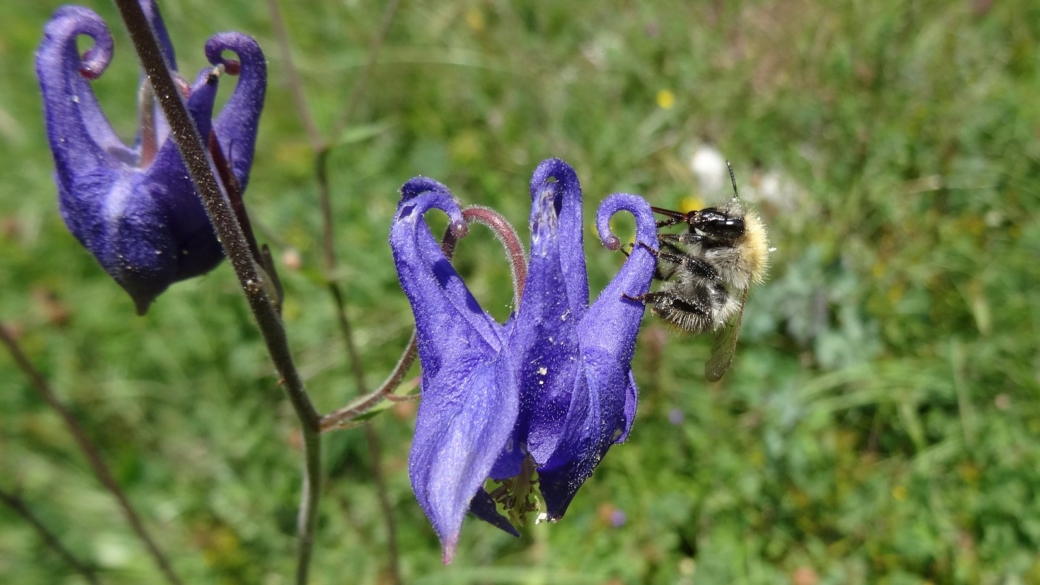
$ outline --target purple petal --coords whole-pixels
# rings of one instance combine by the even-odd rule
[[[578,489],[591,475],[610,447],[621,434],[624,426],[624,411],[627,382],[627,363],[621,363],[612,355],[595,346],[582,350],[582,379],[578,380],[573,388],[571,407],[564,422],[560,427],[561,437],[557,449],[549,460],[539,467],[539,485],[545,501],[549,520],[557,520],[562,517]]]
[[[518,407],[518,390],[506,354],[472,351],[445,362],[437,374],[424,383],[409,462],[409,474],[416,497],[443,542],[445,563],[451,560],[465,515],[474,497],[482,487],[502,447],[511,434]]]
[[[469,511],[482,520],[491,524],[511,535],[520,538],[520,534],[507,518],[501,515],[497,510],[495,502],[485,490],[481,487],[471,501]]]
[[[656,257],[641,245],[637,245],[619,273],[599,296],[582,323],[582,337],[602,347],[626,365],[629,370],[625,393],[623,430],[615,442],[624,442],[627,438],[635,418],[638,398],[638,390],[630,366],[642,316],[645,308],[643,304],[625,299],[620,295],[638,296],[648,292],[656,266]],[[614,194],[602,203],[597,215],[597,227],[603,244],[609,248],[618,240],[609,231],[609,219],[620,210],[629,211],[637,218],[637,241],[649,245],[655,250],[658,246],[656,223],[648,204],[641,197],[627,194]]]
[[[160,49],[169,70],[174,76],[175,81],[183,81],[177,73],[178,68],[174,49],[157,4],[154,0],[141,0],[139,3],[160,44]],[[170,130],[168,122],[162,112],[160,103],[156,99],[152,105],[153,111],[152,116],[155,126],[155,136],[157,144],[162,144],[168,136]],[[142,84],[147,80],[142,70],[141,77]]]
[[[572,169],[561,161],[552,158],[540,165],[532,182],[532,209],[530,223],[532,240],[527,282],[517,315],[517,324],[510,342],[510,351],[520,357],[521,410],[517,426],[518,439],[538,464],[547,462],[564,438],[562,427],[571,409],[575,384],[579,377],[579,340],[577,334],[577,324],[588,303],[588,296],[581,238],[581,193]],[[560,177],[556,182],[547,182],[549,176]]]
[[[90,172],[120,169],[135,163],[136,155],[119,140],[101,109],[87,79],[96,79],[104,72],[111,60],[113,48],[112,38],[105,24],[98,15],[89,9],[73,6],[66,6],[58,9],[46,26],[44,38],[36,54],[36,70],[42,91],[48,139],[56,162],[57,178],[61,188],[75,190],[76,175],[86,171]],[[79,35],[91,36],[95,43],[81,59],[76,44]]]
[[[207,41],[205,49],[207,57],[212,64],[229,64],[222,54],[225,50],[234,52],[240,62],[239,79],[234,91],[214,122],[214,129],[221,146],[242,189],[246,188],[254,155],[260,115],[264,105],[267,80],[266,59],[257,42],[250,36],[234,32],[225,32],[213,36]]]
[[[429,179],[414,179],[401,188],[405,195],[399,204],[390,234],[390,243],[402,288],[411,303],[416,322],[420,359],[424,378],[435,376],[442,362],[470,350],[498,353],[503,346],[503,328],[481,308],[442,251],[423,219],[423,215],[433,207],[444,211],[457,231],[464,230],[465,223],[460,210],[446,187]],[[429,181],[429,189],[412,196],[415,181]]]
[[[172,283],[208,272],[222,260],[223,252],[174,142],[170,138],[162,146],[149,169],[128,173],[103,192],[104,207],[95,215],[77,215],[73,219],[77,221],[89,220],[102,223],[103,235],[86,245],[95,255],[106,270],[134,298],[139,314],[144,314],[151,302]],[[186,105],[201,133],[208,133],[218,79],[204,70],[193,88]],[[71,213],[65,213],[68,222]],[[83,188],[79,193],[90,192]]]
[[[623,299],[622,294],[636,296],[648,292],[657,260],[647,249],[637,246],[619,272],[586,313],[578,326],[578,337],[581,341],[580,359],[583,378],[575,381],[570,409],[561,428],[562,436],[552,457],[539,468],[540,484],[550,520],[562,517],[577,490],[592,473],[611,445],[627,436],[635,414],[636,390],[630,367],[644,307],[642,303]],[[602,240],[608,248],[617,248],[617,238],[609,232],[609,219],[616,211],[630,211],[636,218],[638,240],[656,248],[657,244],[655,220],[649,206],[641,197],[625,194],[614,194],[602,204],[597,216],[597,226]]]
[[[588,303],[589,293],[583,247],[582,196],[580,184],[574,169],[562,160],[553,158],[542,161],[534,172],[530,184],[532,203],[531,228],[533,240],[537,237],[535,229],[536,214],[541,213],[544,218],[544,210],[538,211],[538,201],[546,196],[547,191],[551,193],[558,218],[559,242],[563,243],[562,248],[557,251],[562,269],[568,276],[565,282],[567,293],[566,298],[575,319],[581,319]],[[532,250],[537,243],[532,241]]]
[[[601,347],[626,365],[630,363],[634,353],[635,343],[644,310],[644,303],[623,298],[623,295],[636,296],[648,293],[656,265],[656,257],[641,244],[646,244],[656,251],[658,247],[656,224],[649,204],[639,196],[620,193],[612,195],[601,204],[597,214],[597,228],[604,245],[609,248],[617,244],[617,237],[610,233],[609,222],[612,216],[621,211],[627,211],[635,215],[637,227],[637,244],[619,272],[598,297],[581,323],[581,338],[589,343]]]
[[[174,71],[178,70],[174,49],[157,4],[154,0],[141,0],[139,3],[149,23],[159,42],[162,54],[169,70]]]
[[[401,285],[410,301],[415,318],[422,375],[421,401],[409,464],[411,482],[417,498],[443,543],[445,563],[452,559],[464,517],[511,435],[518,409],[519,394],[514,371],[506,352],[502,352],[506,330],[482,310],[441,250],[422,217],[434,207],[446,212],[456,232],[462,231],[465,224],[458,206],[444,185],[420,177],[406,183],[391,230],[390,241]],[[493,517],[479,512],[487,512],[477,500],[478,516],[490,521]]]

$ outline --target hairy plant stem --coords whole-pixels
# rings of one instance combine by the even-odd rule
[[[322,419],[321,428],[323,432],[350,427],[355,419],[373,409],[385,400],[400,401],[412,399],[412,396],[396,397],[392,393],[400,384],[413,363],[417,353],[417,341],[415,329],[404,352],[386,380],[374,391],[358,398],[326,415]]]
[[[267,295],[264,284],[269,278],[254,260],[247,237],[213,174],[204,143],[192,121],[167,69],[157,40],[137,0],[114,0],[126,25],[144,70],[156,91],[156,97],[171,128],[170,134],[176,143],[219,239],[239,280],[285,391],[301,424],[304,450],[304,476],[298,530],[296,584],[307,583],[321,490],[321,441],[319,429],[320,416],[314,407],[293,362],[285,329],[278,312],[275,300]]]
[[[463,216],[468,223],[478,223],[490,228],[505,249],[510,266],[514,290],[514,307],[518,307],[525,288],[527,272],[527,265],[525,251],[515,230],[512,226],[503,216],[493,209],[478,205],[474,205],[463,209]],[[455,239],[446,232],[442,245],[442,249],[446,246],[451,246],[451,251],[445,250],[446,257],[451,260],[453,256]]]
[[[22,350],[20,345],[5,324],[0,321],[0,338],[18,366],[51,409],[57,413],[79,448],[86,457],[92,472],[105,489],[113,496],[132,530],[142,543],[167,580],[170,584],[178,585],[182,583],[166,557],[146,529],[140,517],[101,456],[100,451],[40,372],[35,368]]]

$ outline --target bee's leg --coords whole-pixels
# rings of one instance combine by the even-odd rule
[[[683,241],[678,238],[673,234],[664,234],[659,236],[659,245],[661,249],[674,254],[684,256],[689,255],[688,252],[678,246],[676,242],[682,243]]]
[[[644,242],[640,241],[636,244],[646,249],[650,254],[654,256],[659,260],[664,260],[676,264],[683,264],[684,262],[685,255],[681,255],[681,250],[680,250],[669,244],[665,243],[665,246],[675,251],[676,253],[663,252],[659,250],[656,250]]]
[[[667,274],[663,272],[660,263],[655,267],[654,280],[665,280],[671,276],[671,272]],[[637,244],[633,243],[628,245],[629,249],[627,251],[623,245],[620,250],[626,257],[630,257],[631,252]],[[646,249],[656,256],[656,251],[640,241],[639,245],[648,248]]]
[[[718,274],[713,266],[701,258],[687,254],[675,254],[664,252],[659,252],[657,256],[659,260],[663,260],[689,270],[696,276],[709,281],[718,281]]]
[[[624,246],[620,247],[621,252],[627,257],[631,256],[630,255],[637,245],[641,247],[646,248],[650,253],[656,257],[658,254],[657,250],[651,247],[647,244],[641,241],[637,242],[628,244],[627,245],[630,249],[626,251]]]
[[[659,234],[659,244],[660,248],[666,248],[674,252],[678,253],[682,253],[681,248],[677,247],[673,242],[678,241],[673,234]]]
[[[640,241],[632,245],[633,250],[636,244],[644,248],[659,260],[663,260],[669,264],[673,265],[669,271],[665,272],[660,261],[655,268],[654,280],[666,280],[672,277],[676,270],[675,266],[683,263],[675,259],[683,257],[683,251],[675,246],[665,241],[659,241],[661,248],[669,250],[675,253],[662,252],[654,249],[644,242]]]
[[[654,304],[660,297],[660,293],[646,293],[634,296],[623,292],[622,298],[628,300],[639,302],[644,304],[649,303]],[[661,253],[644,242],[639,240],[637,243],[633,245],[633,251],[636,245],[638,245],[644,248],[652,255],[659,258]],[[655,269],[655,278],[659,278],[659,269]]]
[[[661,262],[655,266],[654,279],[657,280],[666,280],[674,274],[674,268],[666,273]],[[653,255],[657,258],[658,252],[641,241],[639,244],[648,250]],[[682,251],[662,241],[659,241],[659,245],[663,248],[666,247],[680,253]],[[632,248],[633,250],[636,244],[632,244]]]
[[[666,311],[661,315],[682,329],[694,334],[699,334],[712,329],[712,310],[710,305],[699,293],[694,297],[683,295],[672,295],[669,300],[669,304]]]
[[[657,311],[664,311],[658,314],[678,325],[682,329],[695,333],[701,333],[711,329],[712,315],[711,299],[707,297],[708,290],[695,291],[693,297],[683,294],[679,294],[674,290],[653,292],[635,296],[623,294],[621,298],[651,305]]]
[[[655,267],[654,280],[666,280],[671,277],[674,272],[674,270],[666,274],[662,269],[661,264],[659,264]],[[635,249],[636,243],[628,244],[630,250],[625,250],[624,246],[620,250],[626,257],[630,257],[631,251]],[[648,249],[652,254],[656,255],[656,251],[642,243],[639,244]]]
[[[660,300],[666,298],[666,296],[659,292],[650,292],[635,296],[624,293],[621,295],[623,299],[639,302],[645,304],[655,304]]]
[[[653,255],[657,255],[657,251],[651,246],[642,240],[638,240],[632,245],[633,251],[636,245],[644,248]]]

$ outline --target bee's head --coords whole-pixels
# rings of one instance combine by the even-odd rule
[[[694,229],[703,233],[712,239],[727,244],[733,244],[745,236],[745,224],[743,215],[730,213],[716,208],[707,208],[697,212],[690,217],[689,223]]]

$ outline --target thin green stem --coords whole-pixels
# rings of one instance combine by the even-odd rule
[[[376,63],[379,52],[387,36],[400,4],[400,0],[391,0],[385,7],[379,30],[373,38],[362,70],[352,86],[345,106],[332,126],[332,131],[328,143],[332,145],[337,144],[348,124],[355,110],[361,102],[361,97],[367,88],[367,84]]]
[[[387,532],[387,548],[390,583],[397,585],[401,583],[399,568],[399,553],[396,536],[396,529],[388,494],[388,487],[382,472],[381,452],[377,432],[369,425],[365,425],[366,441],[368,445],[372,468],[372,478],[376,486],[376,491]],[[347,349],[349,360],[357,389],[360,394],[367,394],[362,363],[355,342],[342,294],[338,284],[330,278],[328,286],[335,303],[338,320]],[[326,248],[327,269],[331,276],[335,267],[335,257],[331,243],[331,238],[327,237],[329,244]]]
[[[63,545],[58,537],[33,513],[22,499],[16,495],[0,490],[0,502],[25,519],[41,537],[46,545],[55,552],[78,573],[84,577],[89,583],[96,585],[100,583],[93,567],[76,557]]]
[[[318,185],[322,226],[323,256],[329,293],[333,299],[342,336],[345,342],[349,361],[358,392],[366,395],[363,368],[346,309],[343,291],[335,277],[336,263],[333,215],[331,203],[331,189],[328,174],[328,161],[332,150],[354,110],[358,104],[365,88],[377,55],[396,12],[400,0],[392,0],[384,12],[383,22],[372,43],[365,66],[353,85],[345,107],[334,125],[330,140],[326,141],[320,135],[309,107],[291,53],[287,30],[275,0],[267,0],[268,9],[286,68],[296,108],[315,153],[315,173]],[[381,453],[377,435],[372,428],[366,427],[365,432],[373,467],[373,476],[387,530],[389,565],[391,583],[400,584],[398,545],[396,541],[396,531],[387,492],[387,486],[381,470]],[[376,404],[386,397],[377,392],[373,396]]]
[[[132,530],[142,542],[168,582],[175,585],[180,585],[181,582],[168,560],[146,529],[143,522],[100,454],[99,450],[41,373],[32,364],[7,326],[0,322],[0,338],[16,363],[43,399],[59,416],[81,451],[86,457],[92,471],[100,483],[114,498]]]
[[[325,143],[318,129],[307,103],[303,85],[291,53],[287,28],[276,0],[266,0],[268,10],[284,65],[286,77],[293,101],[312,147],[316,152],[325,149]]]
[[[255,261],[248,240],[232,208],[224,196],[212,171],[205,144],[194,125],[167,69],[157,40],[137,0],[115,0],[132,40],[144,70],[156,91],[156,97],[171,128],[170,134],[176,143],[213,226],[235,271],[286,393],[300,422],[303,436],[305,466],[299,520],[296,583],[302,584],[307,582],[321,489],[321,464],[320,416],[313,405],[293,361],[286,333],[274,300],[266,293],[269,278]]]

